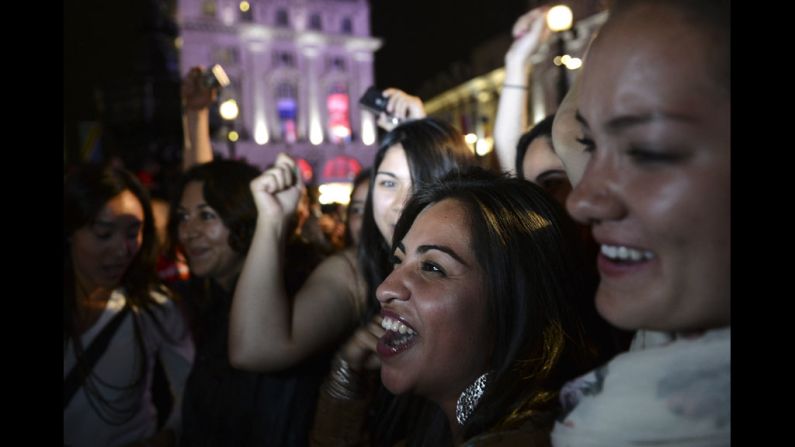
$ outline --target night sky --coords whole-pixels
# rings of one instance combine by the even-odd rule
[[[138,0],[131,2],[109,2],[101,0],[75,0],[64,3],[64,114],[66,145],[69,159],[74,156],[78,141],[77,122],[99,119],[94,92],[96,87],[110,86],[147,77],[164,80],[170,86],[161,92],[157,110],[167,109],[169,118],[166,124],[180,134],[178,86],[180,74],[175,64],[176,56],[166,54],[174,50],[170,43],[179,32],[172,20],[167,19],[169,5],[174,6],[175,0]],[[383,45],[375,54],[376,85],[382,88],[393,86],[415,94],[424,81],[447,69],[454,61],[467,61],[471,50],[478,44],[495,36],[508,33],[517,17],[539,0],[501,0],[489,2],[474,0],[371,0],[371,33],[383,40]],[[124,142],[141,133],[132,127]]]
[[[370,0],[372,35],[383,39],[383,46],[376,54],[375,72],[377,84],[382,87],[395,86],[410,91],[416,90],[423,81],[444,70],[454,61],[466,59],[470,50],[479,43],[501,33],[508,32],[516,18],[527,9],[532,0],[501,0],[489,2],[481,0]],[[134,75],[141,67],[134,66],[130,61],[142,53],[151,42],[141,36],[147,31],[154,5],[167,3],[154,0],[134,2],[109,2],[97,0],[77,0],[64,3],[64,55],[66,108],[89,120],[93,106],[91,96],[91,86],[109,79]]]
[[[415,91],[423,81],[444,70],[454,61],[466,60],[471,49],[480,43],[501,33],[509,33],[516,19],[529,8],[527,5],[541,3],[533,0],[499,0],[493,1],[469,0],[371,0],[371,30],[373,35],[384,40],[383,46],[376,53],[376,82],[379,87],[395,86],[410,92]]]

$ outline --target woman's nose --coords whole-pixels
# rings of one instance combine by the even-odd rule
[[[410,293],[404,282],[403,274],[401,268],[395,268],[378,287],[376,291],[376,296],[379,302],[383,304],[395,300],[408,300]]]
[[[597,222],[620,219],[625,213],[625,209],[620,198],[615,192],[615,183],[614,168],[608,159],[598,159],[594,155],[589,161],[581,180],[572,190],[566,201],[566,208],[575,220],[585,224],[591,224]]]

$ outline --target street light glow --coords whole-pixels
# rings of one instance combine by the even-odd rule
[[[547,12],[546,19],[547,25],[549,29],[555,32],[565,31],[571,28],[573,21],[573,14],[570,8],[565,5],[558,5],[553,7]]]
[[[239,109],[235,99],[230,98],[223,102],[220,106],[219,111],[222,117],[226,120],[233,120],[237,118],[239,111]]]

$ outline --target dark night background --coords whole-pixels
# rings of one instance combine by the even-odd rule
[[[111,123],[116,130],[113,135],[103,134],[105,145],[144,148],[136,152],[159,151],[168,160],[176,156],[181,139],[178,84],[180,75],[172,42],[180,33],[172,18],[176,0],[139,0],[131,2],[109,2],[98,0],[77,0],[64,2],[64,128],[67,158],[75,157],[79,141],[77,122],[122,117],[119,122]],[[479,43],[501,33],[507,36],[515,19],[530,6],[541,2],[530,0],[504,0],[497,2],[470,0],[371,0],[371,34],[384,40],[383,46],[375,55],[376,82],[380,87],[394,86],[415,94],[425,80],[447,69],[453,61],[467,61],[470,50]],[[155,100],[153,116],[141,118],[132,98],[143,94],[143,79],[150,79]],[[159,147],[146,147],[152,139],[160,141]],[[97,89],[105,93],[97,97]]]

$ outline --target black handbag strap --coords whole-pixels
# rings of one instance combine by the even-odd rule
[[[122,321],[129,311],[129,306],[125,306],[102,330],[95,338],[82,357],[75,351],[75,355],[77,359],[76,363],[64,380],[64,409],[65,409],[78,389],[83,385],[84,380],[93,369],[97,361],[105,351],[109,343]],[[82,369],[85,373],[81,374]]]

